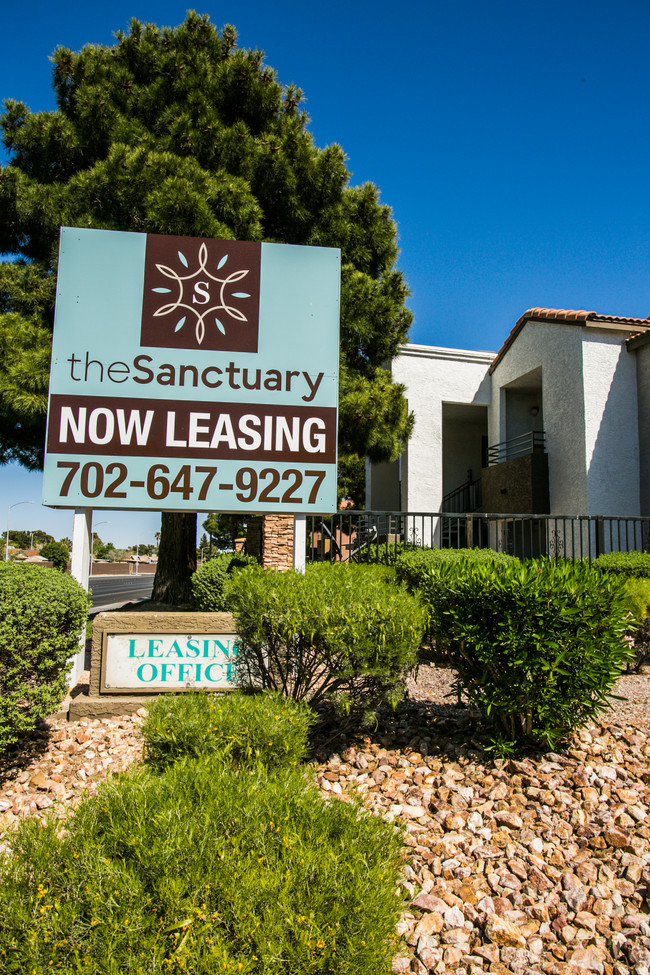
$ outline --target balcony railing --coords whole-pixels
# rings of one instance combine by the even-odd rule
[[[487,453],[488,466],[490,466],[510,460],[517,457],[529,455],[535,453],[544,453],[546,449],[546,434],[542,431],[531,431],[489,447]]]

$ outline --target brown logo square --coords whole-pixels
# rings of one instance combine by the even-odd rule
[[[147,235],[141,332],[141,346],[226,351],[257,352],[258,344],[261,247],[258,243],[157,235]]]

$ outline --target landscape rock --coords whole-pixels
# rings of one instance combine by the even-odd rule
[[[563,750],[502,761],[483,749],[491,732],[470,709],[450,704],[451,672],[423,665],[410,689],[413,698],[381,717],[377,732],[343,743],[338,753],[326,745],[313,771],[325,802],[346,800],[355,791],[369,810],[403,828],[405,859],[401,886],[407,899],[396,931],[398,938],[392,972],[453,975],[529,975],[648,975],[650,963],[650,674],[622,679],[618,688],[633,688],[612,713],[576,732]],[[54,815],[63,819],[85,793],[95,791],[102,781],[141,759],[140,716],[70,722],[53,720],[0,767],[0,846],[10,846],[12,828],[27,816]]]
[[[498,915],[494,914],[488,916],[485,925],[485,933],[492,943],[502,947],[506,946],[511,947],[525,947],[526,940],[516,924]]]

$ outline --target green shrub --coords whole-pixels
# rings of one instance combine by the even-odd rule
[[[210,754],[223,765],[238,764],[250,767],[259,763],[268,768],[297,765],[307,754],[309,729],[312,715],[308,708],[274,694],[245,695],[237,691],[218,696],[213,693],[189,692],[175,696],[162,695],[154,701],[142,726],[145,756],[150,763],[161,769],[184,756],[199,757]]]
[[[416,650],[420,643],[426,615],[418,599],[390,583],[391,570],[365,565],[311,565],[305,574],[248,568],[237,574],[231,589],[231,604],[240,638],[238,652],[242,676],[257,686],[273,689],[297,700],[309,700],[315,709],[335,700],[343,711],[355,718],[401,693],[405,672],[414,665]]]
[[[635,655],[628,663],[628,670],[635,671],[650,658],[650,579],[629,577],[625,579],[625,602],[632,619],[628,638]]]
[[[39,554],[45,559],[52,562],[54,568],[63,572],[66,570],[70,555],[68,548],[64,543],[53,541],[42,546]]]
[[[360,560],[382,565],[394,566],[403,553],[413,551],[414,546],[410,544],[402,542],[377,542],[370,545],[367,550],[367,557],[364,551],[360,555]]]
[[[608,698],[631,652],[624,639],[627,612],[622,582],[580,563],[539,561],[527,563],[479,564],[466,561],[441,565],[421,582],[421,591],[430,608],[433,636],[455,669],[458,683],[472,704],[495,721],[503,742],[550,746],[608,706]]]
[[[627,552],[625,553],[612,553],[601,555],[592,562],[592,566],[601,572],[622,575],[631,578],[650,578],[650,553],[636,552]]]
[[[420,548],[405,550],[398,554],[395,563],[396,582],[403,585],[412,593],[417,593],[431,572],[443,565],[500,564],[505,564],[519,561],[514,557],[487,549],[432,549]],[[423,643],[419,655],[420,662],[441,664],[444,660],[444,654],[440,653],[435,644],[431,628],[428,624],[423,636]]]
[[[650,578],[638,578],[634,576],[625,578],[624,591],[626,604],[628,611],[632,614],[634,621],[640,625],[644,622],[650,610]]]
[[[496,564],[503,565],[513,563],[518,564],[519,560],[512,556],[489,549],[432,549],[420,548],[407,550],[399,553],[395,562],[395,569],[398,581],[403,582],[411,592],[418,590],[421,582],[428,577],[430,570],[435,570],[443,565],[456,564],[461,563],[465,565],[482,564]]]
[[[201,611],[222,612],[227,610],[228,594],[229,585],[235,571],[248,565],[257,564],[256,559],[243,553],[223,553],[205,562],[192,577],[192,591],[196,608]]]
[[[87,595],[75,580],[58,572],[38,566],[0,563],[0,751],[17,741],[21,734],[33,729],[37,722],[56,710],[65,696],[70,659],[79,649],[78,641],[85,624],[89,602]]]
[[[0,971],[43,975],[51,971],[90,975],[147,975],[190,972],[194,975],[321,975],[375,975],[388,972],[395,925],[401,909],[397,887],[402,849],[398,830],[363,811],[357,803],[325,802],[300,770],[247,773],[222,771],[209,759],[178,761],[160,776],[141,771],[104,785],[96,796],[84,801],[61,831],[60,824],[27,822],[11,837],[11,850],[0,867]]]
[[[629,636],[630,643],[633,650],[633,657],[628,663],[628,670],[636,670],[650,658],[650,553],[628,552],[626,553],[611,553],[602,555],[593,561],[592,566],[602,572],[624,578],[626,582],[625,588],[627,607],[638,625],[632,627]]]

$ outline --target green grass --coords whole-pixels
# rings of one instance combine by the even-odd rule
[[[104,784],[95,796],[86,798],[67,823],[26,821],[11,838],[12,849],[0,862],[0,972],[36,975],[59,971],[75,975],[109,975],[162,973],[288,975],[376,975],[389,972],[401,902],[397,889],[402,846],[399,830],[367,814],[357,802],[324,801],[305,768],[239,764],[216,751],[202,758],[190,758],[179,751],[179,758],[160,773],[148,765]],[[254,708],[257,698],[248,698],[244,708]]]
[[[183,755],[197,758],[209,754],[213,755],[215,763],[253,766],[260,764],[268,768],[297,765],[305,759],[309,744],[308,737],[314,714],[305,706],[272,693],[249,695],[238,693],[217,694],[206,693],[187,693],[174,696],[161,695],[151,706],[142,728],[145,745],[145,757],[150,764],[162,769]]]

